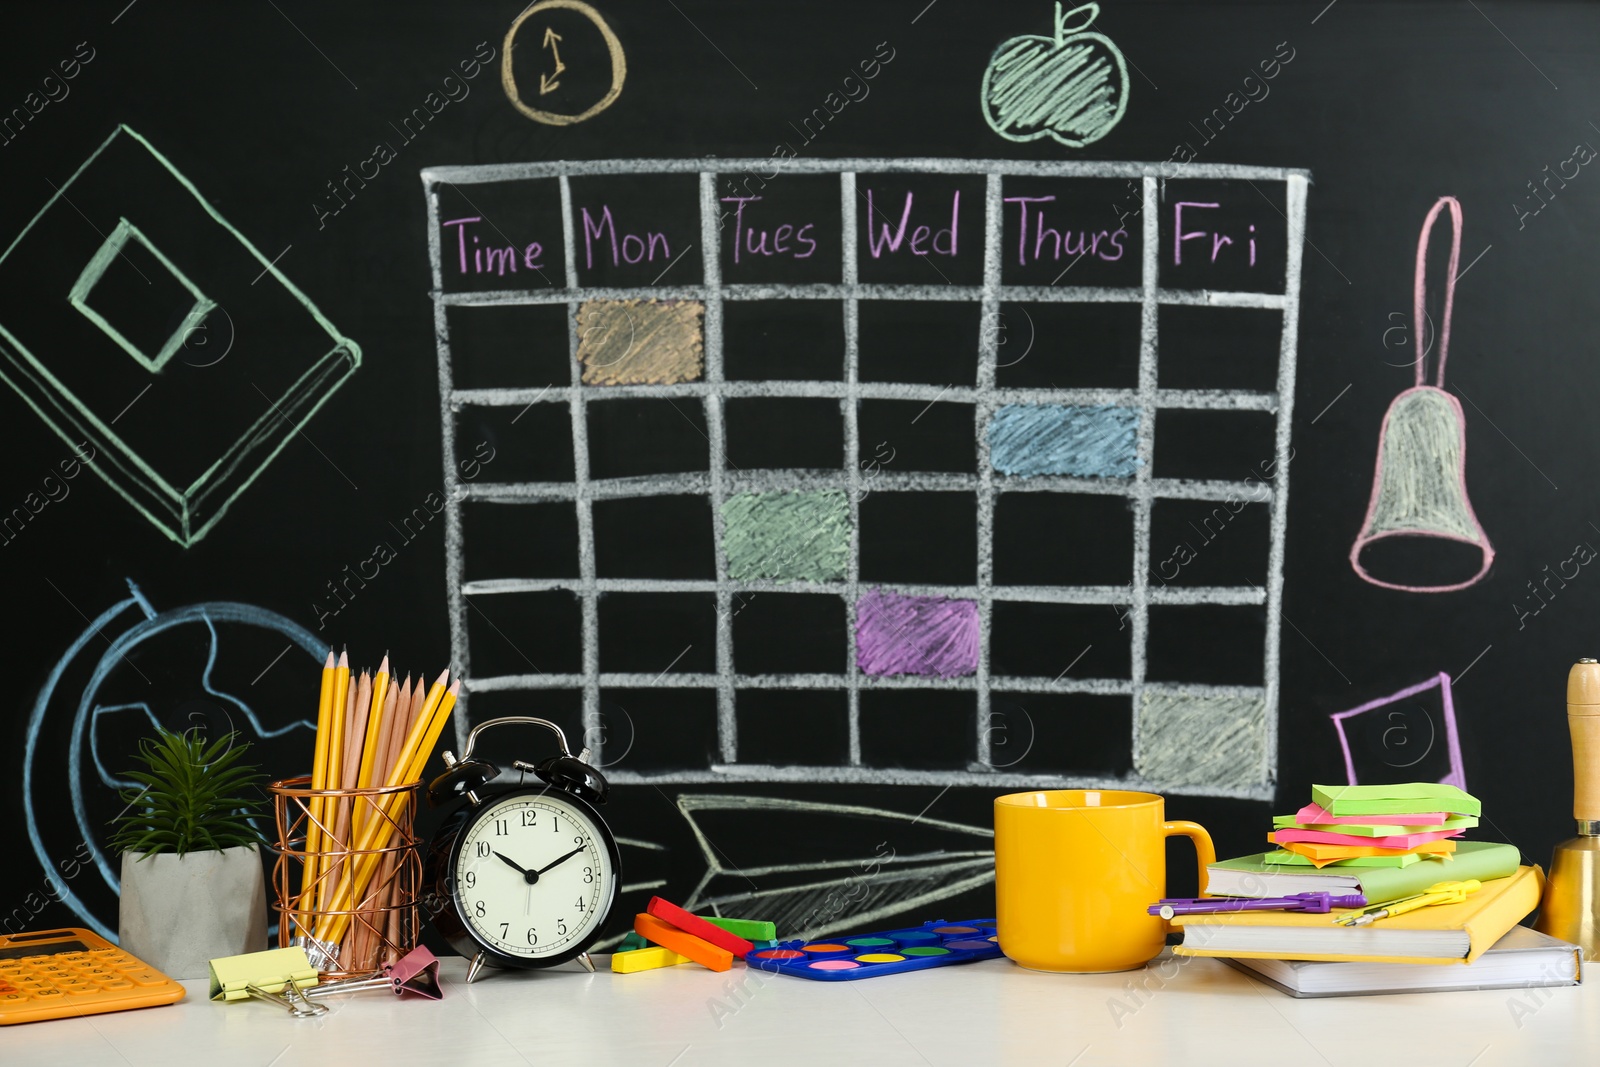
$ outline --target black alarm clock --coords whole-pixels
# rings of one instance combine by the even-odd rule
[[[594,805],[604,803],[608,786],[603,776],[586,762],[588,749],[574,757],[560,726],[538,717],[512,716],[487,720],[471,729],[459,760],[448,751],[442,754],[448,770],[429,786],[429,802],[436,806],[459,800],[432,840],[424,874],[428,910],[435,927],[456,951],[471,960],[466,980],[471,983],[486,964],[504,968],[540,968],[577,960],[591,972],[595,970],[586,950],[599,936],[620,892],[620,863],[617,843]],[[478,737],[487,729],[512,724],[540,725],[556,733],[561,752],[535,764],[517,760],[512,767],[522,773],[516,785],[490,785],[502,773],[497,766],[471,757]]]

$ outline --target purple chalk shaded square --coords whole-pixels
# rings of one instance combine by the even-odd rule
[[[910,596],[872,589],[858,601],[856,630],[858,666],[867,675],[884,676],[897,674],[948,677],[974,674],[978,665],[979,641],[978,605],[975,601],[923,596]]]

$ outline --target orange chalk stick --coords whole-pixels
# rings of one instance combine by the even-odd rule
[[[753,943],[692,914],[658,896],[653,896],[646,907],[648,913],[680,929],[729,952],[742,960],[754,949]]]
[[[640,913],[635,918],[634,929],[636,933],[654,943],[688,958],[714,971],[722,972],[731,969],[733,956],[731,952],[716,946],[659,919],[647,913]]]

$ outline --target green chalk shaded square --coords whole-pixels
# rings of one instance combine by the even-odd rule
[[[782,492],[741,494],[729,498],[721,508],[725,526],[723,542],[730,577],[737,580],[825,581],[842,579],[846,574],[851,534],[847,496],[841,489],[810,492]]]
[[[1267,707],[1263,697],[1146,691],[1141,702],[1135,742],[1135,767],[1141,776],[1160,786],[1250,787],[1267,781]]]

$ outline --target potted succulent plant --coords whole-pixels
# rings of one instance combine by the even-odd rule
[[[157,736],[141,741],[135,758],[143,767],[125,775],[138,786],[121,792],[127,807],[116,817],[111,846],[122,853],[119,937],[122,948],[174,978],[207,978],[209,959],[265,949],[267,901],[259,849],[262,837],[250,820],[260,814],[262,774],[241,762],[249,747],[232,732],[209,743],[196,731],[177,733],[158,728]]]

